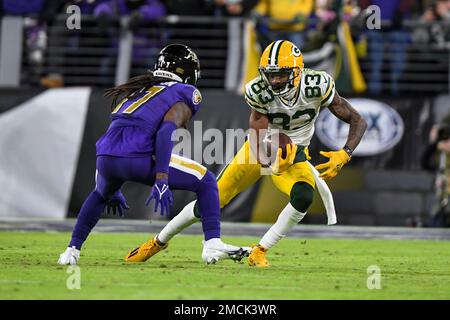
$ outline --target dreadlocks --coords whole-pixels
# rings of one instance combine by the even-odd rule
[[[136,76],[130,79],[125,83],[105,90],[104,95],[106,97],[112,97],[111,111],[113,110],[121,96],[124,98],[134,98],[138,94],[144,89],[154,86],[154,85],[162,82],[167,81],[167,79],[158,77],[154,77],[152,71],[142,75]]]

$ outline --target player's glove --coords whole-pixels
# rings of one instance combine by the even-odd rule
[[[349,162],[351,158],[349,154],[344,150],[342,149],[338,151],[331,151],[327,152],[321,151],[320,154],[330,159],[328,162],[320,164],[314,167],[318,170],[327,169],[319,175],[322,179],[328,180],[334,178],[339,172],[344,165]]]
[[[308,147],[305,147],[304,150],[305,156],[307,161],[310,161],[312,159],[309,153],[309,151]]]
[[[107,215],[111,213],[115,215],[118,213],[120,217],[124,216],[124,210],[126,210],[130,208],[126,201],[125,197],[123,195],[119,189],[106,203],[106,205]]]
[[[293,144],[287,144],[286,147],[286,158],[282,158],[282,149],[278,147],[276,158],[274,164],[271,165],[271,169],[273,174],[278,175],[287,170],[293,163],[294,162],[297,150],[297,145]]]
[[[170,208],[173,203],[173,198],[172,193],[169,188],[167,179],[157,179],[152,189],[151,193],[146,202],[146,206],[150,205],[151,200],[155,199],[155,203],[154,212],[157,212],[159,204],[161,206],[161,214],[163,217],[166,213],[168,217],[170,213]]]

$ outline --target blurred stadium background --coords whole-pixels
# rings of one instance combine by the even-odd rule
[[[95,163],[95,142],[108,126],[109,101],[102,97],[103,90],[152,68],[156,54],[167,43],[185,43],[199,54],[203,73],[199,85],[204,97],[204,106],[196,119],[202,121],[203,129],[247,128],[249,111],[242,94],[243,84],[256,75],[260,51],[273,39],[290,39],[302,49],[306,67],[325,70],[335,77],[338,91],[362,112],[370,126],[360,151],[330,185],[334,195],[339,224],[349,226],[396,226],[407,227],[448,226],[445,215],[447,194],[446,163],[437,161],[450,153],[448,128],[450,109],[450,0],[364,0],[359,1],[319,0],[144,0],[140,1],[122,0],[0,0],[0,219],[3,227],[20,226],[35,220],[62,220],[76,217],[82,203],[94,185]],[[273,223],[287,200],[273,185],[269,178],[264,178],[237,198],[223,212],[223,221]],[[319,150],[339,148],[346,129],[324,113],[318,121],[315,136],[310,147],[313,163],[320,162]],[[123,190],[132,209],[126,214],[128,219],[161,219],[143,206],[149,188],[129,183]],[[303,224],[326,224],[326,217],[320,198],[317,197]],[[192,194],[176,191],[173,215],[193,198]],[[377,11],[371,5],[378,5],[381,29],[376,28]],[[208,143],[194,145],[193,156]],[[224,165],[211,165],[213,172],[218,173]],[[77,22],[76,13],[82,14]]]
[[[449,257],[448,172],[450,144],[450,0],[41,0],[0,0],[0,266],[0,299],[271,299],[426,299],[448,299],[450,295]],[[124,218],[104,214],[83,249],[79,266],[82,270],[81,290],[70,289],[71,269],[56,265],[58,255],[64,250],[82,203],[94,186],[95,166],[95,142],[109,125],[110,101],[103,97],[103,91],[153,67],[156,54],[168,43],[184,43],[198,52],[202,70],[199,86],[203,96],[203,107],[194,120],[201,120],[202,129],[247,129],[250,109],[245,103],[242,90],[245,83],[256,76],[261,49],[274,39],[290,39],[303,50],[305,66],[326,71],[336,79],[337,90],[361,112],[369,125],[367,132],[351,161],[329,185],[333,193],[338,219],[338,226],[328,226],[325,211],[318,195],[304,220],[268,254],[273,268],[258,270],[228,261],[210,267],[200,263],[201,224],[185,230],[188,235],[174,237],[169,248],[145,264],[126,264],[122,257],[134,246],[158,232],[167,221],[144,206],[150,188],[132,183],[126,184],[122,190],[131,207]],[[289,200],[273,186],[270,176],[264,178],[236,198],[223,212],[222,233],[225,241],[241,245],[257,242]],[[316,132],[310,147],[313,164],[323,162],[318,151],[342,148],[348,128],[324,110],[316,124]],[[175,190],[172,216],[193,198],[193,194]],[[210,142],[196,136],[191,152],[193,159],[201,161],[202,151]],[[382,280],[382,290],[373,290],[372,275]],[[224,139],[229,156],[239,147]],[[207,165],[217,175],[224,164]]]

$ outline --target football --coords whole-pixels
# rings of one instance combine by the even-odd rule
[[[273,133],[268,136],[265,140],[267,153],[270,158],[275,157],[278,148],[282,148],[282,158],[286,158],[287,155],[286,150],[286,145],[289,144],[293,143],[289,136],[281,132],[276,132],[278,133]]]

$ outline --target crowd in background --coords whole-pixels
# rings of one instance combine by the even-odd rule
[[[429,226],[434,227],[450,227],[450,145],[450,114],[447,107],[440,118],[436,120],[429,133],[428,144],[422,155],[422,169],[423,169],[435,174],[435,186],[434,184],[435,197],[429,212],[430,217]]]
[[[341,21],[347,21],[355,32],[354,37],[371,62],[370,69],[367,76],[368,91],[373,94],[382,93],[381,80],[384,59],[388,45],[391,56],[390,61],[390,73],[391,93],[398,93],[398,83],[406,62],[406,44],[411,43],[448,47],[450,42],[450,32],[447,24],[437,24],[432,22],[450,22],[450,0],[290,0],[0,0],[0,15],[17,15],[25,17],[25,36],[29,62],[36,65],[37,73],[44,59],[47,42],[47,30],[57,13],[66,13],[66,8],[71,5],[78,5],[82,14],[94,16],[97,21],[100,36],[108,36],[115,18],[129,16],[128,28],[134,31],[133,60],[145,59],[145,55],[140,53],[140,48],[157,47],[166,41],[163,34],[160,42],[148,44],[149,40],[138,32],[142,24],[162,19],[169,15],[227,17],[246,17],[254,19],[259,43],[262,49],[276,39],[284,39],[292,41],[305,52],[316,48],[331,37],[336,37],[336,26]],[[380,8],[381,18],[381,30],[364,28],[368,17],[367,7],[375,4]],[[415,20],[423,23],[413,28],[405,28],[404,20]],[[105,57],[103,67],[107,68],[114,63],[112,58]],[[76,36],[71,45],[77,47]],[[111,47],[117,47],[117,43],[112,43]]]
[[[67,6],[78,5],[82,15],[93,17],[96,24],[97,36],[102,38],[111,39],[110,53],[101,60],[100,73],[106,74],[106,70],[115,64],[117,53],[117,36],[111,36],[112,30],[117,23],[118,18],[128,17],[128,23],[121,28],[133,31],[133,62],[149,59],[142,49],[153,47],[158,49],[167,42],[169,37],[162,32],[159,41],[152,43],[142,31],[145,24],[161,20],[170,15],[187,16],[208,16],[220,19],[232,17],[245,17],[254,21],[258,44],[263,48],[276,39],[290,40],[306,52],[317,50],[325,41],[333,41],[337,36],[337,26],[343,21],[349,24],[360,55],[365,55],[370,63],[366,77],[368,93],[375,95],[383,93],[382,82],[382,70],[386,64],[386,56],[389,56],[389,93],[398,94],[398,83],[408,59],[406,47],[410,44],[420,45],[424,48],[438,48],[450,50],[450,0],[235,0],[0,0],[0,16],[24,16],[24,37],[28,62],[33,65],[33,69],[39,76],[46,54],[48,31],[58,14],[67,13]],[[433,208],[431,226],[448,226],[450,218],[450,181],[450,116],[442,120],[438,120],[430,135],[429,145],[423,155],[422,168],[437,173],[436,193],[437,201]],[[371,13],[366,9],[373,5],[379,6],[381,17],[381,29],[371,29],[366,26]],[[68,36],[66,45],[76,54],[80,38],[73,34]],[[50,87],[62,85],[61,79],[46,76],[40,82],[45,86]],[[151,61],[144,61],[144,65],[151,66]]]

